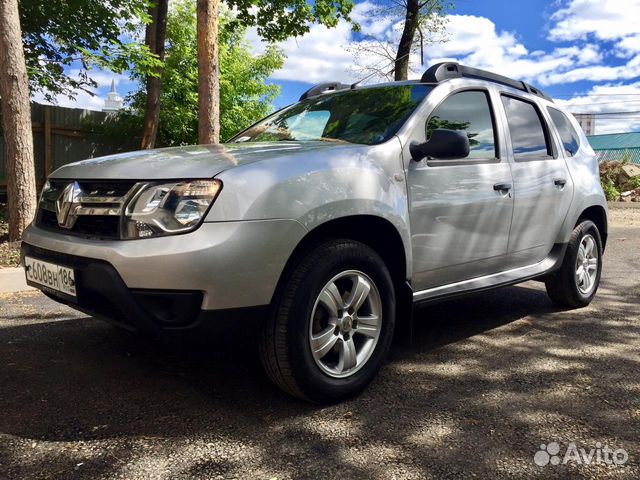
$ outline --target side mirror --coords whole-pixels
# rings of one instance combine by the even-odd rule
[[[470,145],[469,140],[465,132],[447,129],[437,129],[432,132],[431,138],[425,143],[412,142],[410,145],[410,152],[413,160],[418,161],[428,157],[440,160],[452,160],[466,158],[470,152]]]

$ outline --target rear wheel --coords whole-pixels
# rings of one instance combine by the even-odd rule
[[[600,281],[602,266],[602,245],[599,230],[593,222],[587,220],[578,224],[572,233],[561,268],[545,281],[548,294],[554,303],[562,307],[577,308],[587,306],[595,295]]]
[[[395,297],[390,275],[384,263],[374,251],[365,245],[351,240],[332,240],[313,248],[290,269],[281,285],[262,332],[260,346],[262,361],[269,376],[279,387],[291,394],[310,401],[321,403],[336,401],[354,394],[364,388],[374,377],[382,365],[390,347],[395,321]]]

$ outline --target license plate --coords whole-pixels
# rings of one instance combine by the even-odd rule
[[[52,290],[76,297],[75,277],[73,269],[48,262],[35,259],[25,256],[24,260],[27,282],[42,286]]]

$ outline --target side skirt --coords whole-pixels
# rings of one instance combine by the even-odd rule
[[[413,292],[413,302],[420,305],[442,301],[472,293],[516,284],[553,273],[561,266],[567,246],[567,244],[555,244],[548,256],[543,260],[535,264],[480,277],[419,291]]]

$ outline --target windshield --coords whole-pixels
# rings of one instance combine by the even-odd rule
[[[396,133],[424,98],[429,94],[433,87],[426,85],[417,84],[374,87],[343,91],[319,96],[300,102],[274,114],[233,138],[232,142],[315,141],[319,140],[373,145],[385,142]]]

